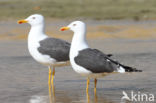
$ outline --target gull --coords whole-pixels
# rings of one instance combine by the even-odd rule
[[[132,67],[126,66],[110,58],[105,54],[99,50],[97,49],[93,49],[89,47],[86,38],[86,25],[84,22],[80,21],[74,21],[67,26],[60,29],[61,31],[70,30],[74,32],[74,35],[72,39],[70,51],[70,60],[72,68],[78,73],[82,75],[87,77],[87,83],[86,92],[88,93],[89,84],[90,80],[90,78],[94,78],[94,91],[96,94],[96,90],[97,78],[108,75],[109,74],[114,73],[118,73],[135,72],[140,72],[143,70],[138,70]]]
[[[19,20],[18,22],[19,24],[26,23],[30,24],[31,26],[31,28],[28,37],[28,48],[29,52],[31,55],[36,61],[49,67],[49,78],[48,82],[49,84],[51,83],[53,84],[55,73],[55,67],[64,66],[69,65],[69,59],[70,43],[67,42],[63,40],[51,37],[49,37],[45,34],[45,30],[44,17],[42,15],[38,14],[34,14],[23,20]],[[52,66],[53,68],[53,72],[52,72],[51,68]],[[52,77],[51,76],[51,71],[52,73]]]

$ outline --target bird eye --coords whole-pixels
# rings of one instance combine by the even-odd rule
[[[76,26],[76,24],[73,24],[73,26]]]
[[[32,19],[37,19],[34,17],[32,17]]]

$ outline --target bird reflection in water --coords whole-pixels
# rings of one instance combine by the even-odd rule
[[[94,96],[91,96],[88,91],[87,89],[86,92],[86,101],[85,99],[86,103],[104,103],[102,102],[107,103],[114,103],[112,101],[105,98],[100,98],[102,97],[98,98],[96,90],[94,90]],[[55,88],[54,84],[50,84],[49,87],[49,103],[56,103]],[[75,98],[71,96],[70,98],[70,100],[67,96],[66,99],[61,100],[61,102],[64,101],[68,102],[67,101],[70,103],[71,102],[79,102],[84,100],[84,97],[83,99],[81,98],[82,99],[79,98],[78,100]],[[58,97],[57,97],[57,98],[61,99]],[[128,102],[123,102],[126,103]]]
[[[56,103],[55,91],[55,87],[53,83],[49,83],[49,103]],[[49,78],[50,80],[50,77]]]
[[[98,98],[96,92],[94,95],[94,103],[98,103]],[[87,103],[90,103],[90,96],[88,92],[86,92]]]
[[[86,93],[87,103],[90,103],[90,96],[88,91],[86,89]],[[94,92],[94,103],[98,103],[98,98],[95,90]]]

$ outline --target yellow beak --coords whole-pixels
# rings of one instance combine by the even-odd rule
[[[67,27],[63,27],[59,30],[62,31],[69,30],[71,28]]]
[[[27,23],[29,22],[26,20],[20,20],[19,19],[18,24]]]

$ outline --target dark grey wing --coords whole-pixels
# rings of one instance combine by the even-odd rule
[[[110,57],[114,55],[112,54],[105,54],[100,51],[97,49],[91,49],[95,51],[93,52],[97,52],[95,53],[100,54],[107,57]],[[104,54],[105,55],[103,55],[103,54]]]
[[[60,62],[62,61],[66,61],[69,60],[70,43],[66,42],[66,41],[54,38],[47,38],[39,42],[40,46],[38,49],[39,52],[45,55],[49,55],[50,57],[55,59]]]
[[[142,70],[139,70],[133,67],[127,66],[122,64],[117,61],[113,60],[114,59],[108,58],[112,56],[112,54],[102,55],[104,54],[100,51],[96,49],[93,49],[94,51],[95,52],[99,55],[103,56],[112,63],[114,63],[112,64],[118,66],[116,67],[120,67],[120,66],[124,68],[126,72],[142,72]]]
[[[85,49],[81,51],[79,51],[78,57],[77,55],[74,59],[76,63],[77,64],[85,68],[94,73],[95,73],[112,72],[116,70],[118,66],[117,65],[113,63],[109,60],[106,58],[110,58],[108,56],[96,49],[86,48],[88,49]]]

